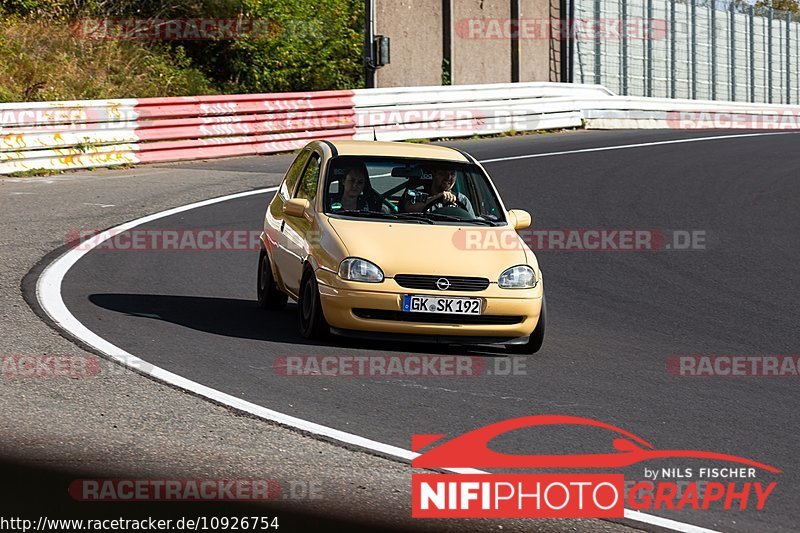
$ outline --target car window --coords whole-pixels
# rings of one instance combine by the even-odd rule
[[[505,221],[503,210],[485,173],[476,165],[467,163],[420,159],[375,157],[340,156],[332,159],[327,175],[324,204],[326,213],[352,213],[357,210],[360,217],[366,217],[371,213],[387,212],[408,219],[408,213],[425,217],[439,223],[466,221],[473,223],[501,223]],[[456,202],[436,202],[436,194],[440,192],[433,185],[435,171],[444,169],[454,177],[450,190]],[[347,176],[355,171],[357,175],[366,173],[366,181],[358,187],[349,184]],[[349,201],[345,192],[346,182],[351,195]]]
[[[307,199],[313,204],[316,194],[319,178],[321,157],[316,153],[312,153],[311,157],[305,170],[302,175],[296,196],[298,198],[303,198]]]
[[[288,200],[294,191],[299,178],[312,151],[305,149],[295,159],[288,171],[279,191],[284,200]]]

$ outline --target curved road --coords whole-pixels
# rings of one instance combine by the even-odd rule
[[[758,479],[779,482],[764,511],[652,510],[652,514],[722,531],[795,530],[800,518],[796,430],[800,426],[798,378],[687,378],[670,375],[665,368],[669,356],[696,354],[797,354],[800,307],[795,276],[800,259],[796,238],[800,230],[799,135],[770,135],[639,146],[629,145],[722,133],[610,132],[577,135],[478,140],[453,143],[484,161],[507,205],[532,211],[535,229],[654,229],[671,235],[674,230],[705,232],[705,248],[687,251],[627,252],[539,251],[548,299],[548,335],[543,352],[526,360],[517,375],[485,375],[462,377],[288,377],[275,366],[282,356],[409,354],[443,353],[476,355],[491,369],[504,366],[503,352],[339,340],[321,345],[308,344],[297,334],[295,305],[276,313],[259,311],[254,301],[257,252],[93,251],[80,260],[64,279],[63,298],[71,312],[92,331],[144,360],[208,386],[277,411],[408,449],[412,432],[455,435],[495,421],[532,414],[568,414],[598,419],[622,427],[665,449],[704,449],[748,457],[783,469],[783,474]],[[259,229],[271,192],[210,205],[146,224],[145,229]],[[497,449],[519,453],[610,451],[606,433],[521,430],[502,437]],[[726,465],[693,460],[657,466],[693,467]],[[643,480],[643,464],[625,469],[626,479]],[[629,146],[608,151],[587,149],[622,145]]]

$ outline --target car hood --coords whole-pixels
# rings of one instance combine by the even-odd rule
[[[464,226],[436,224],[398,223],[383,221],[367,221],[329,218],[329,223],[342,240],[349,256],[366,259],[378,265],[388,278],[398,274],[458,275],[485,277],[493,281],[507,268],[520,264],[530,264],[526,257],[526,247],[514,230],[508,227]]]

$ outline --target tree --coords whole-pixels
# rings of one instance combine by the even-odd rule
[[[800,13],[800,3],[796,0],[759,0],[755,3],[755,7],[759,9],[768,9],[771,7],[774,11],[789,12],[796,15],[796,14]]]

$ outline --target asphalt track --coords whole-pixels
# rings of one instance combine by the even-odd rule
[[[704,527],[729,531],[796,530],[800,521],[797,431],[799,426],[797,378],[688,378],[671,376],[664,368],[669,356],[695,354],[796,354],[798,345],[797,236],[800,231],[799,135],[770,135],[582,152],[576,150],[721,134],[612,132],[577,135],[481,140],[453,143],[483,160],[567,151],[572,153],[486,163],[507,206],[531,211],[535,229],[643,229],[705,231],[705,250],[642,252],[543,251],[537,254],[544,273],[549,315],[548,334],[543,352],[525,360],[524,374],[457,377],[287,377],[274,368],[275,359],[289,355],[470,354],[483,357],[490,369],[504,359],[501,352],[338,340],[320,345],[306,343],[297,333],[295,305],[275,314],[258,310],[254,300],[257,252],[91,252],[81,259],[65,278],[62,295],[70,311],[93,332],[142,359],[215,389],[287,414],[407,449],[413,432],[457,434],[503,419],[534,414],[568,414],[598,419],[629,430],[663,449],[702,449],[748,457],[783,469],[782,475],[758,477],[779,482],[764,511],[652,510],[653,514]],[[146,229],[259,229],[271,192],[211,205],[147,223]],[[598,431],[516,430],[498,440],[497,450],[519,453],[610,452],[608,435]],[[692,460],[656,464],[681,467],[726,466]],[[643,479],[643,463],[625,470],[626,479]]]

